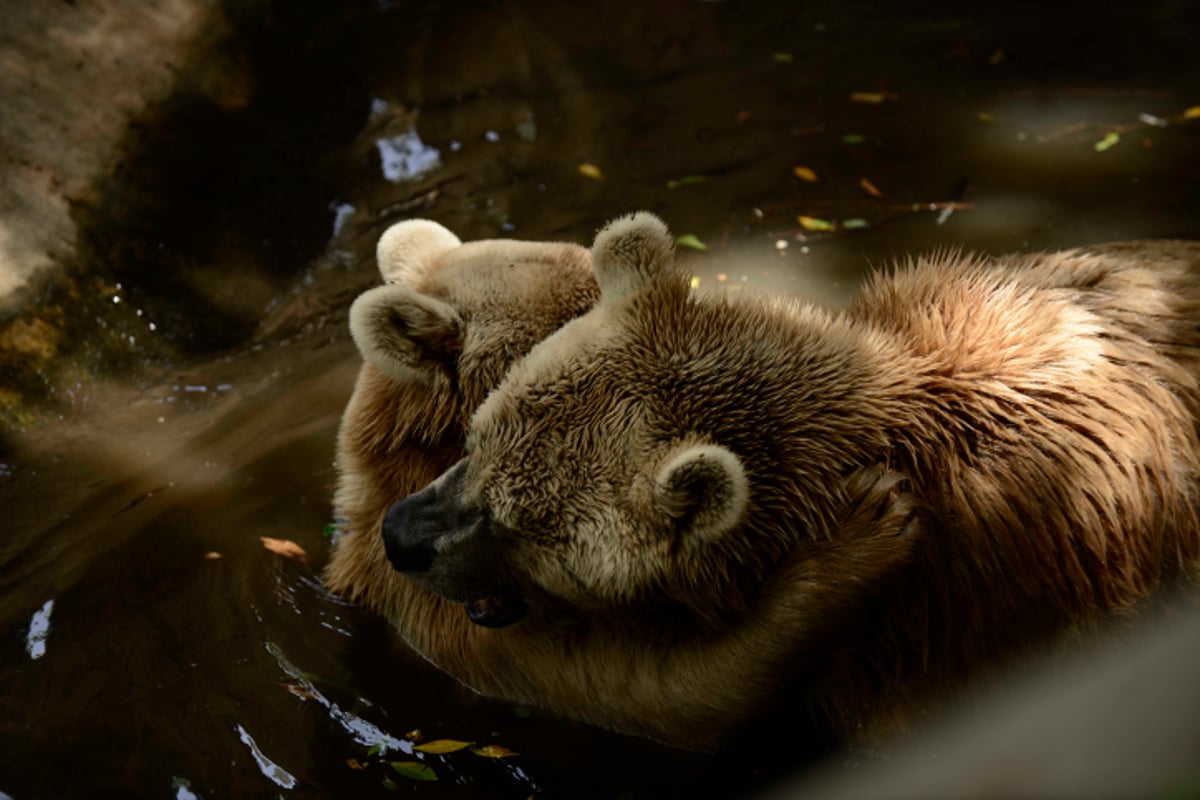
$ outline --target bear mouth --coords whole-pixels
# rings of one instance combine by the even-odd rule
[[[475,598],[465,603],[464,607],[468,618],[474,624],[488,628],[504,628],[517,622],[525,616],[526,606],[520,594],[510,590],[495,590],[489,593]]]

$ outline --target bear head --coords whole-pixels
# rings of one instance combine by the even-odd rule
[[[376,259],[385,284],[362,293],[350,307],[350,333],[364,361],[339,431],[337,460],[339,474],[334,506],[345,532],[337,538],[324,576],[327,587],[388,616],[420,590],[389,567],[378,530],[390,504],[426,485],[462,455],[465,426],[471,414],[502,378],[510,365],[563,323],[589,309],[599,296],[588,250],[570,243],[487,240],[464,243],[440,224],[426,220],[411,220],[392,225],[379,240]]]

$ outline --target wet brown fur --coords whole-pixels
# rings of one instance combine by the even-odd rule
[[[325,575],[325,585],[391,620],[411,647],[479,692],[543,706],[626,730],[633,728],[625,718],[580,714],[586,696],[629,696],[647,718],[674,719],[673,706],[688,704],[685,696],[697,691],[720,695],[732,675],[746,673],[764,651],[763,638],[773,636],[769,621],[751,621],[740,632],[710,636],[707,629],[699,631],[687,615],[652,606],[627,608],[619,613],[590,618],[531,584],[530,617],[509,629],[489,630],[471,624],[461,606],[446,601],[390,568],[379,533],[382,519],[391,503],[425,486],[462,455],[464,432],[471,413],[502,379],[502,371],[533,345],[530,337],[474,338],[472,347],[451,347],[436,369],[400,379],[365,362],[342,420],[338,442],[339,479],[334,505],[346,528],[335,544]],[[902,477],[874,466],[860,471],[846,486],[840,517],[850,539],[875,535],[879,542],[912,530],[911,503],[901,491]],[[525,307],[526,298],[506,293],[497,281],[486,315],[494,326],[508,318],[533,324],[531,336],[544,335],[597,299],[594,281],[580,281],[572,266],[560,284],[577,289],[557,296],[550,307]],[[415,247],[402,258],[406,269],[391,265],[381,246],[380,262],[384,276],[439,296],[466,319],[480,315],[478,300],[433,281],[455,257],[433,259],[426,248]],[[720,705],[699,715],[707,722],[696,738],[676,729],[639,731],[681,744],[701,745],[711,740],[711,731],[728,719]],[[835,573],[851,570],[845,559],[858,559],[871,552],[871,545],[848,547],[843,541],[826,547],[821,567]],[[897,547],[887,546],[887,553],[859,572],[887,573]],[[477,266],[486,266],[487,242],[472,246]],[[824,605],[836,608],[841,594],[835,589],[821,594]],[[816,627],[821,606],[814,604],[805,612]],[[481,358],[493,368],[473,369],[468,365]],[[630,619],[640,620],[642,627],[630,630]],[[506,323],[490,331],[513,330]]]
[[[619,220],[599,236],[592,255],[603,292],[599,307],[563,328],[517,364],[472,420],[463,507],[479,506],[510,539],[503,562],[528,580],[537,614],[539,592],[566,603],[587,625],[554,641],[517,626],[490,634],[487,647],[521,668],[484,676],[467,664],[465,682],[485,691],[675,743],[705,745],[760,711],[792,674],[811,678],[809,702],[845,733],[888,729],[1031,649],[1131,614],[1161,589],[1200,570],[1200,446],[1196,431],[1200,350],[1200,243],[1148,242],[991,260],[952,255],[920,260],[874,277],[844,315],[781,301],[698,297],[669,263],[669,234],[649,215]],[[737,455],[750,486],[750,503],[735,530],[695,546],[647,497],[656,467],[690,441],[709,442]],[[848,479],[877,464],[907,479],[921,524],[907,528],[885,515],[857,529],[847,521]]]
[[[633,230],[619,253],[603,249],[596,265],[606,294],[598,307],[536,347],[484,402],[518,352],[508,350],[493,371],[441,383],[396,381],[365,364],[340,432],[338,505],[354,534],[338,544],[327,582],[389,618],[415,649],[476,690],[685,746],[707,746],[768,707],[784,685],[802,678],[796,715],[815,710],[846,734],[889,728],[1056,634],[1089,630],[1102,620],[1131,614],[1163,585],[1196,574],[1200,560],[1198,469],[1200,243],[1146,242],[992,261],[951,256],[916,262],[876,276],[842,316],[782,301],[701,299],[664,261],[672,249],[653,231]],[[512,571],[526,593],[530,617],[500,631],[473,626],[464,612],[390,570],[376,531],[389,504],[422,487],[461,455],[465,421],[482,401],[472,427],[472,493],[513,535],[496,554],[496,569]],[[645,470],[694,440],[727,447],[744,466],[751,496],[737,529],[693,548],[647,499],[652,483]]]

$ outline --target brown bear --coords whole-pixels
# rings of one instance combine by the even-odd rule
[[[422,487],[462,457],[467,420],[500,381],[508,367],[566,321],[593,306],[599,294],[587,251],[575,245],[493,241],[463,244],[446,229],[429,221],[415,220],[395,225],[381,239],[378,250],[379,267],[389,285],[368,290],[351,306],[351,332],[365,360],[338,434],[339,477],[334,506],[343,523],[324,576],[327,587],[392,620],[409,645],[475,690],[525,700],[506,687],[521,670],[542,668],[539,653],[554,647],[566,617],[535,610],[521,624],[502,627],[524,613],[523,603],[515,594],[507,604],[498,585],[451,602],[393,569],[386,556],[381,526],[389,505]],[[850,537],[872,530],[885,540],[913,523],[912,507],[896,474],[871,465],[850,477],[839,512]],[[708,668],[718,656],[711,653],[691,660]],[[837,545],[830,546],[824,563],[835,569]],[[726,673],[738,670],[735,655],[727,657]],[[574,716],[577,709],[550,704]],[[881,571],[889,559],[879,558]]]
[[[394,501],[420,488],[461,457],[466,421],[515,360],[569,319],[591,308],[599,295],[587,250],[575,244],[488,240],[464,244],[446,228],[429,220],[409,220],[389,227],[377,245],[377,262],[386,284],[366,291],[352,303],[350,330],[364,360],[339,430],[337,462],[340,477],[333,504],[344,529],[337,537],[323,577],[328,588],[392,618],[414,602],[435,607],[440,601],[390,568],[379,531],[385,511]]]
[[[1166,584],[1195,578],[1200,568],[1200,243],[1151,242],[991,260],[947,254],[875,276],[841,315],[778,299],[699,297],[672,263],[674,242],[659,219],[644,213],[614,221],[596,237],[591,257],[602,294],[596,308],[559,329],[516,364],[471,419],[464,459],[385,514],[382,533],[391,563],[449,604],[398,606],[389,612],[410,643],[479,692],[546,707],[602,725],[688,746],[708,745],[787,696],[797,718],[827,719],[844,734],[887,728],[923,711],[931,698],[976,685],[990,670],[1037,646],[1130,614]],[[878,484],[886,490],[870,507],[852,502]]]

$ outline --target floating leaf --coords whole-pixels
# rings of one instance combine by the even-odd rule
[[[1117,144],[1120,140],[1120,135],[1115,132],[1109,132],[1105,137],[1094,144],[1094,149],[1098,152],[1103,152]]]
[[[702,251],[707,250],[707,245],[693,234],[685,234],[676,238],[676,245]]]
[[[287,558],[299,560],[307,560],[307,555],[303,548],[291,540],[268,537],[262,536],[260,540],[266,549],[276,554]]]
[[[492,744],[476,748],[472,748],[471,752],[479,756],[487,758],[505,758],[519,755],[519,754],[502,746]]]
[[[1200,105],[1187,108],[1183,114],[1183,119],[1187,120],[1194,119],[1200,119]]]
[[[805,216],[802,215],[797,217],[799,224],[806,230],[812,232],[831,232],[836,230],[836,224],[827,220]]]
[[[1167,120],[1157,116],[1143,112],[1138,115],[1138,120],[1144,124],[1156,127],[1165,127],[1169,124]]]
[[[382,784],[383,788],[393,791],[399,790],[398,784],[386,777],[382,779]]]
[[[889,92],[867,92],[860,91],[849,94],[851,101],[860,103],[879,104],[890,101],[894,101],[899,99],[896,94]]]
[[[423,732],[419,729],[414,729],[403,734],[403,738],[414,743],[421,742],[424,738]]]
[[[870,180],[864,177],[865,178],[860,179],[860,187],[870,195],[877,198],[881,198],[884,196],[882,191],[877,188]]]
[[[583,162],[578,165],[577,169],[580,175],[595,180],[599,181],[604,179],[603,173],[597,165],[587,162]]]
[[[414,749],[427,753],[440,754],[452,753],[469,747],[472,743],[463,741],[446,739],[439,739],[430,741],[424,744],[416,745]]]
[[[666,185],[668,189],[674,189],[683,186],[704,183],[707,181],[707,177],[702,175],[689,175],[678,179],[672,179],[667,181]]]
[[[772,54],[772,60],[777,63],[791,63],[794,59],[793,54],[785,52],[777,52]]]
[[[866,139],[862,134],[845,134],[841,138],[843,143],[852,145],[864,143]]]
[[[411,780],[424,781],[437,781],[437,776],[433,769],[427,765],[419,762],[407,761],[409,762],[391,762],[390,765],[398,774]]]
[[[347,766],[352,769],[357,770],[362,770],[366,769],[366,765],[356,759],[352,758],[348,758],[346,761]]]
[[[384,742],[379,742],[368,749],[366,756],[372,756],[377,755],[383,752],[385,748]]]
[[[797,178],[810,183],[814,183],[818,181],[818,177],[814,170],[805,166],[795,166],[793,169],[793,173]]]
[[[869,223],[867,220],[860,218],[849,218],[841,221],[841,227],[844,229],[862,229],[870,227]]]
[[[979,112],[977,115],[977,119],[981,122],[988,123],[992,123],[996,121],[996,117],[992,113],[988,112]]]
[[[223,554],[217,551],[209,551],[204,554],[203,558],[207,560],[218,560],[223,558]]]

